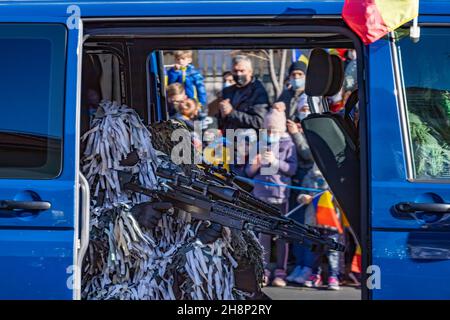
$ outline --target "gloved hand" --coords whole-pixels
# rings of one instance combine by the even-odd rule
[[[212,243],[222,236],[222,225],[221,225],[217,223],[211,223],[208,227],[204,222],[199,228],[197,234],[197,236],[199,239],[203,244],[207,244]]]
[[[162,216],[162,214],[173,208],[172,204],[168,202],[146,202],[135,205],[130,211],[135,219],[136,219],[140,226],[148,229],[153,228],[157,225]]]
[[[131,152],[125,158],[118,163],[122,166],[134,166],[139,162],[139,158],[138,154],[136,150],[135,150]]]

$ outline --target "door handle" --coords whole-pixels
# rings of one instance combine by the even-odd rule
[[[442,203],[424,203],[404,202],[400,202],[394,206],[394,210],[398,213],[402,214],[409,213],[432,213],[437,214],[435,213],[443,214],[450,213],[450,204]]]
[[[42,201],[25,201],[5,200],[0,200],[0,210],[33,210],[40,211],[47,210],[51,208],[51,204],[50,202]]]

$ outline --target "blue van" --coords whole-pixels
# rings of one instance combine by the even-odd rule
[[[364,46],[341,18],[343,1],[194,0],[190,1],[117,0],[103,1],[77,0],[71,1],[26,0],[0,2],[0,299],[79,299],[82,261],[89,239],[89,186],[79,170],[80,140],[89,111],[85,108],[94,98],[95,87],[101,84],[110,97],[135,108],[147,123],[167,118],[164,88],[162,50],[189,48],[355,48],[358,56],[358,90],[353,99],[359,102],[359,124],[353,137],[331,130],[334,119],[317,114],[303,125],[318,136],[317,128],[329,121],[322,129],[335,138],[335,158],[342,150],[346,168],[324,169],[326,178],[347,186],[340,200],[358,234],[363,254],[362,299],[450,299],[450,272],[450,230],[448,220],[450,209],[450,72],[450,2],[434,0],[421,0],[419,22],[421,29],[420,41],[415,43],[410,39],[407,26],[368,46]],[[317,74],[308,86],[312,95],[320,97],[330,94],[330,84],[340,80],[330,58],[318,52],[317,57],[310,61],[311,75]],[[327,164],[324,148],[318,146],[314,156]],[[108,74],[95,68],[111,65]],[[102,53],[103,60],[98,62],[98,53]]]

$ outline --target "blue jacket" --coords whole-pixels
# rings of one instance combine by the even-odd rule
[[[205,87],[203,81],[203,77],[200,73],[194,66],[190,64],[186,68],[185,70],[172,68],[167,71],[168,81],[169,85],[176,82],[184,84],[186,92],[186,94],[189,98],[197,100],[202,106],[205,111],[207,104],[207,96]]]

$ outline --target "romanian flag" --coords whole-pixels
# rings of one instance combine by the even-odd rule
[[[362,269],[361,252],[361,247],[358,245],[352,261],[351,267],[351,271],[357,273],[362,273]]]
[[[348,50],[349,49],[327,49],[326,51],[330,54],[332,54],[337,55],[340,59],[344,61],[345,59],[345,55]]]
[[[388,33],[396,29],[402,25],[418,16],[419,0],[345,0],[342,15],[343,19],[348,25],[362,40],[365,44],[369,44],[381,38]]]
[[[330,191],[325,191],[321,194],[313,198],[313,204],[315,208],[316,212],[316,222],[317,226],[320,226],[336,228],[339,233],[343,233],[343,229],[341,224],[338,218],[336,210],[333,201],[333,196]]]
[[[355,253],[353,257],[351,267],[351,271],[357,273],[361,273],[362,268],[361,251],[362,253],[361,247],[354,233],[346,216],[344,212],[340,211],[342,212],[342,219],[344,227],[349,229],[351,234],[353,237],[356,244],[357,244]]]

